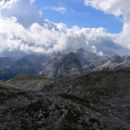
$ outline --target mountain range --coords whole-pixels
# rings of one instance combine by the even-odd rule
[[[8,80],[17,76],[38,76],[42,75],[47,77],[56,79],[59,78],[71,78],[87,74],[88,73],[94,71],[99,71],[105,69],[115,69],[126,68],[130,66],[130,56],[122,56],[116,55],[111,57],[105,56],[100,56],[95,54],[91,52],[86,51],[83,49],[79,49],[77,50],[72,52],[66,53],[54,53],[50,55],[38,54],[32,54],[26,55],[22,57],[1,57],[0,60],[0,80]]]

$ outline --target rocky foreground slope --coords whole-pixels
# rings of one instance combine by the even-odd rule
[[[129,130],[130,128],[130,69],[123,70],[117,70],[96,72],[77,78],[69,80],[52,80],[47,78],[41,77],[18,77],[8,81],[4,82],[0,81],[0,130]]]

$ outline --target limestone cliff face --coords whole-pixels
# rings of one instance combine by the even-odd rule
[[[53,66],[54,70],[53,68],[53,74],[54,78],[58,78],[70,76],[81,75],[83,74],[83,71],[81,63],[74,53],[70,53],[66,55],[62,58],[62,59],[56,62]]]

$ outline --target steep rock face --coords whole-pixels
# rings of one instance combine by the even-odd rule
[[[108,57],[96,55],[96,54],[86,51],[83,49],[77,49],[79,50],[75,51],[75,54],[79,60],[82,66],[83,70],[85,74],[92,71],[97,67],[100,66],[105,63],[108,59]]]
[[[55,63],[54,62],[53,69],[53,74],[54,78],[59,78],[63,77],[79,75],[83,74],[83,71],[81,63],[74,53],[70,53],[66,55],[65,56]]]
[[[94,66],[92,67],[98,66],[102,64],[106,61],[107,61],[108,58],[104,56],[100,56],[95,54],[91,52],[86,51],[83,49],[79,49],[75,51],[75,55],[77,56],[81,63],[83,67],[84,68],[88,66]]]
[[[96,54],[89,52],[88,52],[83,49],[79,49],[73,52],[71,52],[67,54],[63,54],[59,57],[58,58],[54,57],[56,58],[50,62],[44,70],[49,77],[57,78],[61,77],[60,78],[74,77],[82,75],[92,71],[94,68],[103,64],[107,61],[108,58],[106,57],[101,56],[97,56]]]

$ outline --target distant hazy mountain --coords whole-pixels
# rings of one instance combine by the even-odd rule
[[[6,65],[0,68],[0,79],[4,80],[9,79],[16,76],[25,75],[40,75],[40,71],[43,70],[44,66],[48,61],[48,60],[47,56],[41,55],[29,55],[22,57],[12,61],[13,60],[10,60],[14,58],[3,58],[5,59],[5,63]],[[3,62],[0,62],[0,66],[2,66]]]
[[[86,51],[83,49],[79,49],[77,50],[66,54],[62,53],[54,53],[51,55],[42,55],[32,54],[17,58],[9,57],[1,57],[0,60],[0,79],[3,80],[7,80],[16,76],[29,75],[36,75],[34,76],[42,75],[53,78],[75,77],[81,75],[83,75],[92,71],[96,71],[104,69],[112,69],[125,68],[130,66],[130,56],[119,56],[117,55],[112,57],[100,56],[90,52]]]

